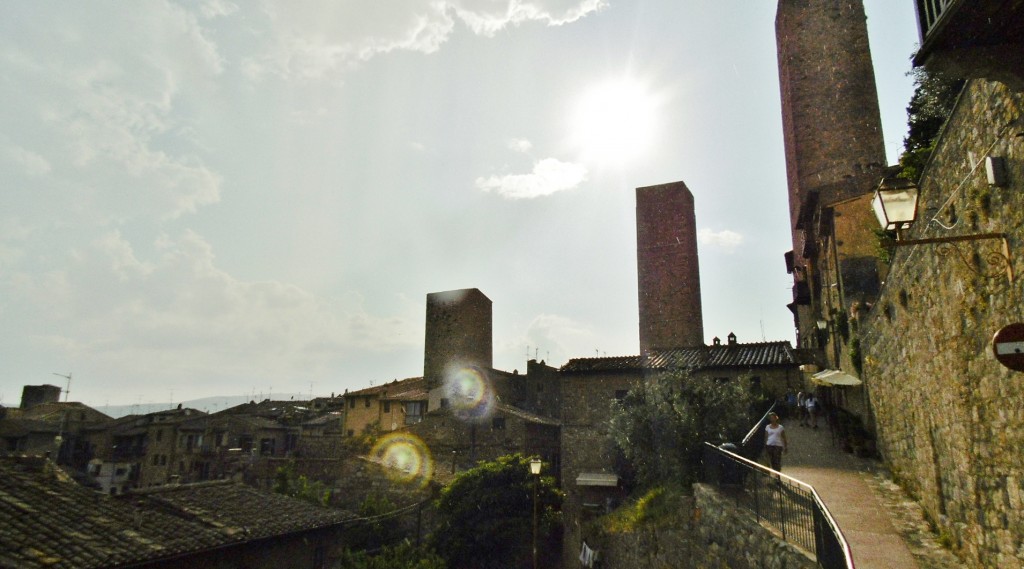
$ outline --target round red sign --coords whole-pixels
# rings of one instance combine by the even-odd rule
[[[994,355],[998,361],[1008,368],[1015,371],[1024,371],[1024,323],[1015,323],[1006,326],[996,332],[992,343]]]

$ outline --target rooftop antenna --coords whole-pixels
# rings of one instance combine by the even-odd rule
[[[68,398],[70,391],[70,385],[72,377],[72,372],[70,372],[66,375],[54,372],[53,371],[53,375],[65,378],[67,380],[65,392],[65,397],[64,402],[66,403],[68,402]]]
[[[538,358],[539,348],[535,348],[535,352],[534,359],[537,360]]]

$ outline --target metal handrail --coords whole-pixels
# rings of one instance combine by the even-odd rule
[[[717,482],[719,486],[731,487],[740,491],[736,495],[738,503],[753,512],[757,518],[775,526],[786,540],[813,552],[819,565],[826,569],[855,569],[851,550],[839,526],[818,494],[811,485],[773,470],[737,454],[704,442],[705,458],[704,464],[705,481]],[[734,463],[729,465],[707,459],[709,453],[723,460],[728,460]],[[813,529],[813,542],[808,534],[806,524],[800,525],[801,521],[810,521]],[[731,467],[728,481],[724,472]],[[734,469],[747,469],[745,473]],[[763,479],[770,484],[760,484]]]
[[[772,404],[762,417],[742,440],[741,445],[743,447],[747,447],[752,439],[756,436],[760,434],[761,431],[768,422],[768,417],[775,409],[777,402],[773,402]]]

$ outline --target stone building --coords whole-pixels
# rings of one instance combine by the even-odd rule
[[[792,309],[797,331],[797,348],[822,348],[825,338],[819,333],[818,323],[831,320],[822,299],[827,287],[822,274],[823,232],[831,230],[828,215],[820,211],[870,193],[881,179],[886,160],[877,95],[862,0],[838,2],[826,0],[779,0],[777,9],[776,29],[784,140],[793,249],[786,254],[787,268],[794,278]],[[868,296],[877,283],[858,281],[844,283],[845,288],[865,287],[863,293]],[[822,366],[840,368],[840,362],[832,360],[824,350]],[[857,266],[858,273],[870,269]],[[824,227],[815,220],[825,220]],[[846,292],[860,294],[860,289]],[[846,260],[833,256],[845,264]]]
[[[348,437],[360,435],[369,430],[377,432],[387,432],[421,422],[427,410],[428,396],[427,381],[421,376],[383,384],[344,394],[345,406],[344,433]]]
[[[802,190],[800,161],[817,165],[836,135],[827,116],[850,119],[842,140],[863,142],[872,129],[856,131],[862,115],[874,121],[873,87],[867,89],[867,47],[860,31],[864,14],[860,2],[780,1],[777,25],[791,206],[794,216],[794,251],[786,258],[797,282],[794,306],[801,347],[819,348],[819,361],[860,375],[859,412],[876,433],[879,451],[899,482],[921,503],[930,521],[970,567],[1024,567],[1024,466],[1019,449],[1024,448],[1024,375],[1001,366],[993,353],[992,336],[1007,324],[1024,321],[1020,252],[1024,228],[1024,68],[1020,35],[1024,27],[1024,7],[1018,2],[916,2],[923,40],[913,62],[969,80],[939,136],[918,183],[917,220],[900,234],[888,265],[872,268],[869,251],[878,245],[868,211],[872,190],[902,183],[870,168],[859,178],[857,168],[831,180],[865,181],[834,199]],[[803,99],[794,82],[822,97],[815,116],[799,119],[793,108]],[[838,148],[828,152],[838,166],[864,164],[876,154],[845,154]],[[861,88],[842,74],[819,75],[823,69],[860,69]],[[851,37],[821,31],[840,21],[844,14]],[[833,172],[827,161],[807,173]],[[870,273],[877,268],[879,285],[874,289]],[[804,60],[793,59],[794,49],[808,54]],[[812,324],[823,323],[817,339]]]

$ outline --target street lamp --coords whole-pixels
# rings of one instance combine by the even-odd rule
[[[537,505],[538,483],[541,471],[542,461],[538,458],[533,458],[530,462],[530,471],[534,479],[533,506],[533,546],[532,550],[533,564],[533,568],[537,569],[537,542],[538,524]]]
[[[871,204],[884,231],[896,231],[896,240],[889,243],[894,247],[929,244],[939,245],[938,253],[943,256],[953,252],[972,272],[988,278],[993,278],[1004,272],[1012,285],[1014,277],[1006,233],[985,233],[917,239],[900,239],[900,231],[914,223],[917,215],[918,189],[911,181],[887,178],[878,186]],[[961,251],[954,243],[996,239],[999,243],[990,250],[985,252],[985,261],[995,269],[985,273]]]

